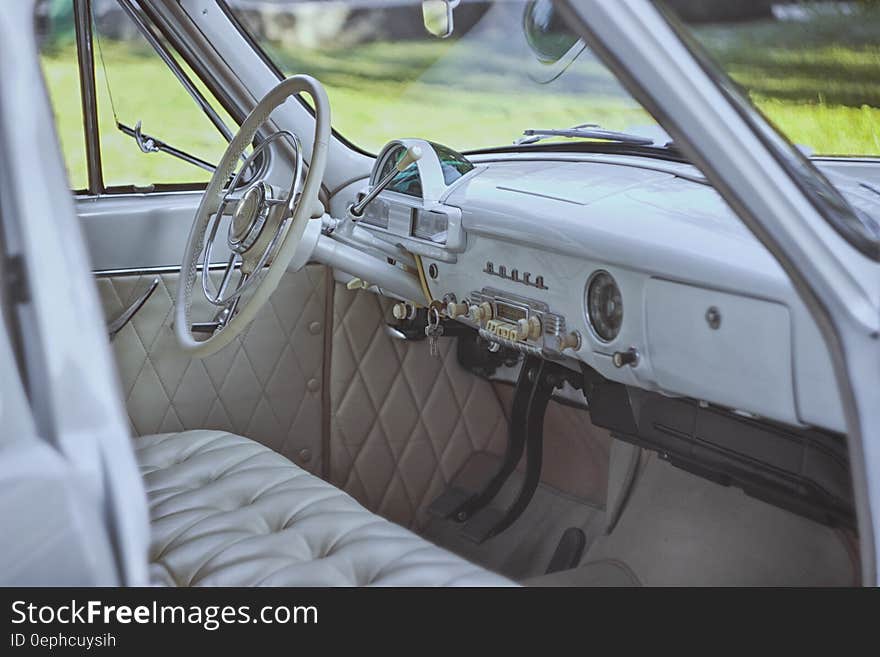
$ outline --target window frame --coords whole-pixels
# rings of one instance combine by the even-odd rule
[[[97,87],[95,61],[92,0],[72,0],[74,11],[75,42],[80,86],[80,99],[82,107],[82,126],[86,152],[87,181],[85,189],[72,189],[74,195],[97,197],[109,195],[142,194],[195,191],[201,191],[207,188],[207,182],[153,183],[146,185],[107,185],[104,180],[100,130],[98,120]],[[166,47],[156,33],[165,36],[158,25],[137,0],[118,0],[119,8],[129,16],[138,31],[225,140],[229,143],[238,127],[230,128],[193,83],[183,70],[176,70],[169,62],[176,55],[192,66],[190,62],[170,42]],[[216,100],[236,123],[240,124],[244,117],[238,109],[232,106],[224,95],[217,93],[213,85],[202,78],[194,66],[192,69]],[[268,164],[268,156],[258,163],[258,170],[262,170]]]

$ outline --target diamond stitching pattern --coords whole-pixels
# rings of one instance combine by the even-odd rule
[[[333,348],[330,385],[331,397],[331,433],[330,480],[348,492],[367,508],[405,526],[420,529],[427,523],[426,507],[444,488],[475,451],[501,451],[506,440],[507,422],[503,408],[491,384],[463,370],[457,362],[454,340],[440,340],[441,358],[431,358],[426,342],[400,343],[385,335],[383,324],[389,313],[389,301],[368,292],[353,292],[338,284],[334,294]]]
[[[246,331],[219,353],[204,360],[190,360],[177,349],[172,327],[174,298],[179,278],[177,274],[161,275],[159,288],[116,338],[113,347],[133,433],[137,435],[207,428],[244,434],[296,461],[301,450],[308,448],[314,457],[302,466],[318,472],[321,461],[321,386],[307,386],[308,380],[322,381],[325,292],[325,267],[311,264],[298,273],[286,272],[273,295]],[[97,282],[106,317],[115,317],[149,284],[152,274],[98,278]],[[212,314],[205,301],[204,306],[194,303],[193,317],[208,319]]]

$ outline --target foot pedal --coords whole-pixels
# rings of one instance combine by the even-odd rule
[[[468,520],[461,528],[460,534],[467,539],[475,543],[480,544],[495,534],[495,529],[504,518],[504,510],[494,507],[484,507]]]
[[[581,559],[586,545],[586,537],[584,533],[581,529],[574,527],[570,527],[564,531],[556,548],[548,566],[545,574],[549,574],[560,571],[568,570],[577,566]]]
[[[427,511],[429,515],[440,518],[447,518],[451,516],[469,499],[473,496],[473,492],[458,487],[452,486],[435,499],[428,507]]]

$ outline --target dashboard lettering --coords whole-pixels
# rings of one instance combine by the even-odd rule
[[[482,273],[484,273],[517,283],[543,290],[549,289],[544,282],[544,277],[538,274],[533,281],[531,272],[523,272],[521,276],[518,268],[513,268],[509,274],[506,265],[499,265],[496,270],[494,262],[487,261]]]

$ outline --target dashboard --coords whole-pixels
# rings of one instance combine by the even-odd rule
[[[475,329],[488,343],[556,360],[576,368],[585,363],[610,380],[671,396],[681,396],[793,425],[811,425],[842,432],[844,425],[831,364],[818,330],[781,268],[693,166],[636,156],[580,153],[532,153],[486,154],[469,158],[436,143],[407,139],[390,142],[376,160],[369,187],[386,177],[407,148],[419,146],[426,155],[399,173],[366,209],[360,225],[375,238],[413,255],[422,265],[429,295],[440,302],[446,316]]]

